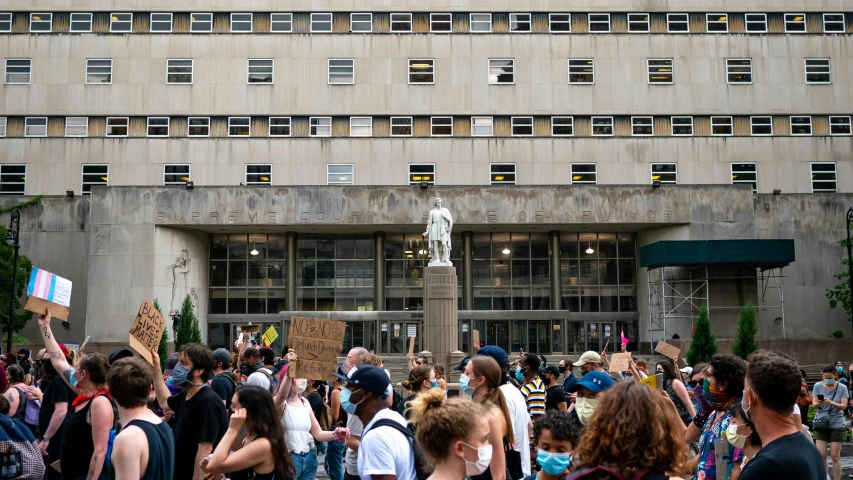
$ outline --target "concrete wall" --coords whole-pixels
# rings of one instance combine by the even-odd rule
[[[853,339],[822,339],[818,338],[805,341],[789,339],[758,340],[759,349],[774,350],[783,352],[794,357],[800,366],[810,372],[820,371],[819,368],[841,360],[847,365],[853,360],[851,353],[853,349]],[[731,353],[734,338],[717,338],[718,353]],[[688,351],[690,343],[688,340],[674,340],[670,342],[681,349],[683,356]]]
[[[204,232],[163,227],[157,227],[155,231],[155,252],[153,270],[153,281],[164,315],[169,311],[180,310],[186,296],[190,295],[195,309],[203,339],[207,339],[207,313],[209,305],[208,284],[209,254],[209,236]],[[168,322],[170,340],[174,340],[171,331],[171,321]]]

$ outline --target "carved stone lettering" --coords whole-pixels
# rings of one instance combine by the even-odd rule
[[[343,214],[342,211],[333,211],[332,214],[332,218],[337,221],[339,221],[343,218]]]
[[[629,214],[632,220],[635,220],[639,212],[640,211],[633,211],[629,210]]]
[[[165,214],[162,212],[156,212],[155,217],[155,222],[158,223],[163,223],[165,219]]]
[[[607,210],[603,210],[600,214],[601,218],[606,221],[610,219],[612,215],[612,211]]]
[[[272,211],[268,212],[267,213],[267,222],[270,223],[275,223],[276,221],[276,212]]]
[[[182,222],[184,217],[184,213],[182,212],[175,212],[174,215],[175,221],[178,222]]]
[[[236,222],[237,216],[237,212],[228,212],[228,222],[229,224],[233,224]]]
[[[258,218],[258,214],[256,211],[254,214],[250,212],[247,214],[250,223],[257,223]]]
[[[492,210],[491,210],[487,212],[488,218],[488,222],[497,222],[497,215],[496,211]]]
[[[524,211],[519,211],[517,215],[518,221],[522,222],[526,222],[527,218],[527,213]]]
[[[192,212],[191,215],[191,222],[196,222],[200,221],[200,213],[198,212]]]
[[[569,211],[564,209],[563,212],[563,214],[564,216],[567,221],[571,221],[573,220],[573,216],[572,212]]]
[[[353,223],[358,223],[359,221],[359,212],[352,212],[350,221]]]
[[[592,220],[592,211],[586,210],[584,211],[582,211],[582,218],[584,221],[588,221]]]
[[[664,213],[664,221],[671,222],[673,218],[673,214],[672,211],[665,210]]]
[[[689,211],[685,211],[683,212],[681,217],[682,221],[689,221],[690,215]]]
[[[448,298],[457,298],[457,293],[455,289],[454,289],[452,285],[440,285],[429,285],[428,291],[429,299]]]
[[[475,222],[479,222],[481,218],[481,216],[479,211],[469,211],[471,218],[471,220]]]
[[[316,217],[317,220],[321,221],[325,219],[325,212],[317,212]]]
[[[220,217],[218,213],[219,212],[211,212],[210,215],[211,221],[217,224],[221,223],[220,222]]]
[[[536,221],[540,221],[544,220],[544,211],[538,210],[536,211],[535,212],[535,219]]]
[[[648,221],[654,221],[656,218],[656,212],[651,210],[648,210],[646,216]]]
[[[309,219],[309,212],[305,211],[300,213],[300,219],[304,221],[308,221]]]

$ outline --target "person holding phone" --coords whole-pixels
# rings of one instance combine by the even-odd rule
[[[833,480],[840,480],[842,475],[840,456],[842,442],[846,441],[846,424],[843,414],[850,400],[850,396],[846,386],[837,380],[837,374],[835,365],[829,365],[822,369],[823,381],[814,385],[812,395],[814,399],[813,404],[817,409],[812,425],[817,447],[825,463],[827,445],[830,445],[830,454],[833,461]]]

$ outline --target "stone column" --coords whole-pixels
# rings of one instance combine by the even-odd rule
[[[462,310],[473,310],[473,232],[465,230],[462,234],[462,277],[463,285]]]
[[[374,276],[373,299],[373,311],[384,311],[386,302],[386,285],[385,246],[385,232],[378,231],[373,233],[374,239]]]
[[[288,311],[294,311],[298,310],[297,305],[297,290],[296,286],[297,280],[297,236],[296,232],[286,232],[286,306]]]
[[[549,249],[550,291],[550,301],[552,310],[561,310],[561,269],[560,246],[560,231],[552,231],[548,233]]]
[[[433,354],[435,363],[445,365],[445,371],[448,371],[450,353],[458,350],[458,323],[456,267],[435,266],[425,268],[424,281],[424,325],[425,337],[424,348]]]

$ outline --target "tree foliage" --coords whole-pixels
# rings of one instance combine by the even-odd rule
[[[732,347],[732,353],[735,355],[745,359],[753,352],[759,348],[755,339],[758,329],[755,310],[753,306],[750,302],[740,310],[740,316],[735,341]]]
[[[0,226],[0,320],[3,330],[3,340],[8,335],[9,327],[9,312],[11,284],[13,276],[14,248],[6,244],[5,240],[7,233],[7,228]],[[25,294],[27,288],[32,267],[31,259],[19,254],[17,269],[17,278],[15,288],[14,313],[12,325],[14,332],[20,331],[33,316],[30,312],[22,311],[22,304],[21,299]]]
[[[851,312],[851,293],[849,281],[849,262],[846,255],[842,261],[843,271],[835,275],[835,278],[840,281],[834,288],[826,290],[825,296],[829,301],[830,307],[834,309],[840,305],[846,313],[846,317],[849,321]],[[837,243],[846,251],[847,243],[846,238]]]
[[[702,362],[709,362],[712,356],[717,353],[716,339],[711,332],[709,316],[707,306],[703,305],[700,308],[700,312],[695,324],[695,331],[688,351],[686,356],[686,360],[689,365],[695,365]]]
[[[158,356],[160,357],[160,361],[161,369],[165,367],[167,358],[169,354],[168,349],[168,333],[170,329],[168,317],[165,317],[167,324],[161,337],[160,342],[158,346]],[[160,307],[158,299],[154,298],[153,305],[157,311],[163,314]]]
[[[201,335],[198,320],[194,312],[191,298],[188,294],[184,300],[181,308],[179,324],[177,331],[177,337],[175,343],[175,351],[178,351],[182,345],[189,343],[201,343]]]

